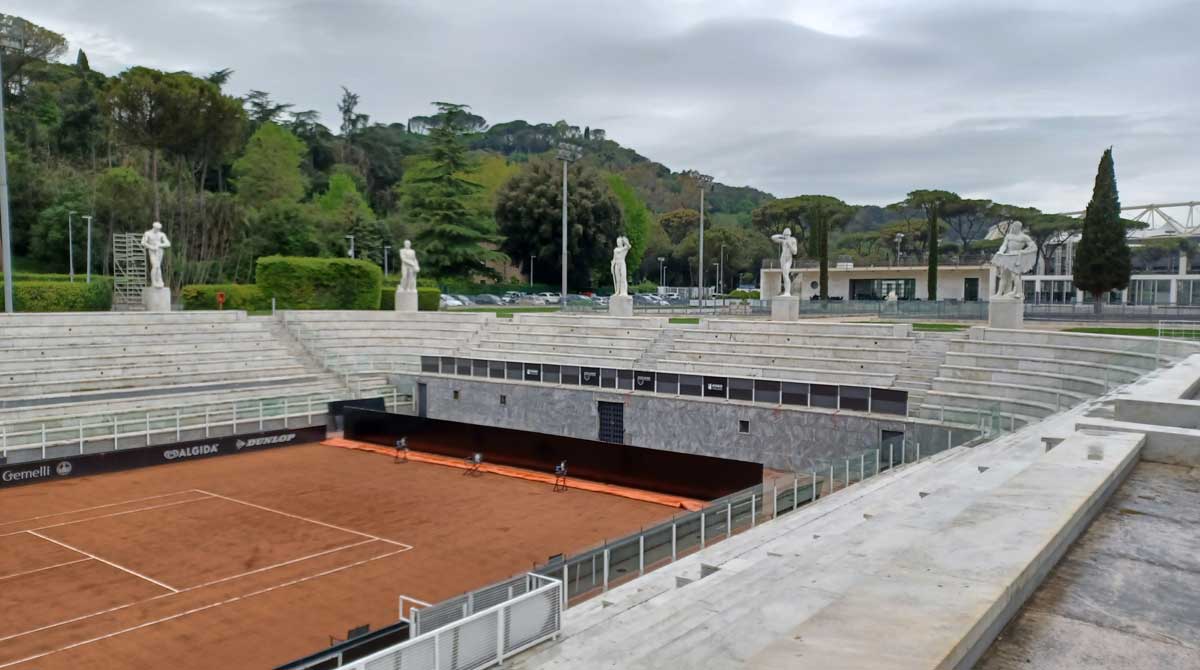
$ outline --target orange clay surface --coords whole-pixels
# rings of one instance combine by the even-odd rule
[[[363,624],[376,628],[395,622],[400,594],[433,603],[520,572],[556,553],[573,553],[670,517],[674,509],[658,502],[574,488],[564,493],[552,493],[550,482],[489,472],[467,477],[462,469],[416,461],[398,464],[378,453],[319,445],[307,445],[0,490],[0,669],[41,670],[155,670],[268,669],[326,647],[333,635],[344,639],[347,629]]]

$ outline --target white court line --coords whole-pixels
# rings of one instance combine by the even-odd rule
[[[33,535],[81,554],[152,583],[175,593],[179,593],[179,590],[161,582],[149,577],[92,554],[60,541],[38,533],[35,531],[24,531]]]
[[[44,518],[71,514],[138,502],[190,493],[195,491],[189,489],[167,494],[163,494],[100,505],[62,512],[47,514],[11,521],[0,522],[0,526],[10,525],[27,521],[32,521]]]
[[[38,659],[52,654],[61,652],[121,635],[130,632],[155,625],[228,604],[321,577],[404,552],[409,549],[402,548],[394,551],[365,559],[343,566],[300,578],[281,584],[231,598],[215,603],[194,608],[186,611],[86,640],[74,643],[52,650],[33,655],[28,657],[0,664],[0,668],[4,668]]]
[[[210,496],[208,497],[196,498],[150,506],[75,520],[28,529],[0,534],[0,538],[16,535],[28,532],[44,530],[102,519],[137,513],[189,503],[215,499]]]
[[[342,546],[246,572],[181,589],[177,593],[184,593],[227,581],[296,563],[376,541],[372,538],[360,542]],[[84,620],[155,600],[176,595],[172,593],[164,593],[150,598],[117,606],[28,630],[0,637],[1,642]],[[400,552],[393,553],[401,553],[409,549],[404,549]]]
[[[74,560],[60,563],[26,571],[0,576],[0,580],[4,580],[25,575],[33,574],[39,572],[65,566],[90,560],[90,558],[82,558]]]
[[[281,511],[241,500],[199,489],[193,489],[194,491],[218,498],[299,520],[314,524],[323,526],[344,532],[357,535],[390,544],[412,549],[412,545],[391,540],[366,533],[338,526],[313,519]]]

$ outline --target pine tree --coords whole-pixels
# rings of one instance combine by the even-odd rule
[[[507,261],[507,256],[493,249],[501,240],[493,220],[472,204],[472,197],[482,186],[459,176],[471,172],[475,166],[459,136],[467,114],[465,105],[435,102],[441,122],[429,130],[430,150],[418,176],[412,178],[404,193],[403,207],[420,228],[413,243],[420,253],[423,272],[438,278],[485,276],[498,279],[499,273],[487,263]]]
[[[1099,314],[1102,310],[1102,297],[1106,292],[1127,288],[1131,274],[1131,254],[1126,238],[1125,226],[1120,217],[1120,206],[1111,147],[1102,155],[1095,182],[1092,199],[1087,206],[1082,231],[1082,237],[1076,249],[1073,272],[1074,285],[1079,289],[1088,293],[1093,297],[1094,311]]]

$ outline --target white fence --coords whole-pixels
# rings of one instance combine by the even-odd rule
[[[531,573],[526,576],[532,588],[528,592],[414,637],[400,644],[342,666],[346,670],[473,670],[501,664],[506,659],[534,645],[557,636],[561,627],[562,599],[562,583],[555,579]]]
[[[199,406],[190,406],[115,413],[111,412],[69,416],[43,421],[0,424],[0,456],[14,463],[80,454],[150,446],[154,444],[204,438],[248,430],[264,430],[313,425],[315,417],[323,423],[329,401],[347,400],[343,393],[322,392],[261,399],[238,400]],[[356,389],[355,397],[384,397],[387,405],[394,411],[399,405],[411,402],[411,396],[389,386]]]

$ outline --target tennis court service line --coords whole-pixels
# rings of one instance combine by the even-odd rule
[[[49,537],[34,531],[24,531],[30,534],[78,553],[149,582],[177,594],[179,590],[164,583],[100,557],[61,541]]]
[[[0,581],[8,579],[36,573],[90,560],[90,558],[82,558],[73,560],[16,573],[0,576]]]
[[[46,530],[59,527],[78,524],[101,519],[149,511],[184,504],[214,499],[210,497],[200,497],[166,503],[105,514],[69,521],[57,523],[19,531],[13,531],[6,533],[0,534],[0,538],[36,531]],[[189,489],[188,493],[193,493]]]
[[[99,505],[60,512],[45,514],[27,518],[0,522],[0,526],[4,526],[51,517],[62,516],[133,503],[175,496],[193,492],[191,489],[171,493],[156,495]]]

